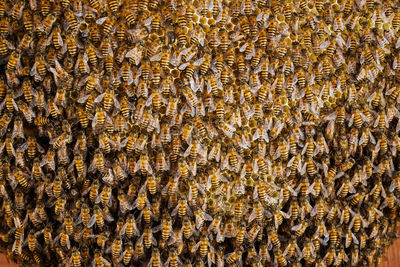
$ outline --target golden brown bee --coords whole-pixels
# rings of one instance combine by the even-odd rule
[[[117,261],[120,254],[122,250],[122,240],[120,238],[116,238],[116,240],[115,238],[112,244],[112,257],[114,261]]]
[[[5,38],[0,38],[0,55],[2,56],[6,56],[9,52],[10,48],[13,48],[12,44],[8,42]],[[26,41],[28,41],[27,39]],[[30,45],[30,42],[29,43]],[[25,44],[26,46],[26,43]]]
[[[395,30],[397,30],[400,24],[400,14],[397,10],[397,12],[394,12],[394,15],[392,21],[392,25]]]
[[[23,37],[20,43],[18,48],[22,51],[27,50],[31,45],[33,39],[33,35],[30,33],[26,33]],[[5,44],[5,49],[9,49],[7,47],[7,44]]]
[[[287,261],[282,252],[281,249],[278,248],[274,248],[273,250],[275,258],[278,264],[278,266],[285,266],[287,265]]]
[[[271,241],[271,242],[275,248],[280,248],[281,244],[280,240],[279,239],[278,235],[275,229],[274,230],[272,226],[268,229],[267,233],[268,237]]]
[[[60,198],[58,198],[54,207],[54,211],[56,215],[61,215],[59,214],[64,213],[66,201],[65,195],[61,195],[63,196],[60,196]]]
[[[23,10],[25,6],[25,3],[22,1],[17,1],[13,6],[11,12],[11,18],[14,20],[19,20],[21,18]]]
[[[242,255],[244,249],[242,248],[244,247],[240,247],[237,249],[235,249],[235,251],[226,255],[225,255],[227,264],[232,264],[236,262]]]
[[[142,236],[144,245],[147,249],[151,247],[151,245],[155,243],[155,240],[152,234],[152,230],[150,226],[151,225],[146,225]]]
[[[6,66],[7,70],[12,71],[14,71],[20,63],[21,53],[19,50],[16,50],[12,52]]]
[[[0,20],[0,34],[5,35],[7,34],[9,30],[9,26],[10,20],[8,17],[2,17]],[[27,15],[23,16],[27,18],[27,22],[26,23],[29,24],[28,22],[30,21],[30,22],[32,21],[28,19],[32,18],[28,16],[31,14],[27,10],[23,13]],[[27,25],[30,26],[32,25]]]
[[[47,224],[44,228],[43,232],[43,236],[44,238],[45,244],[50,244],[52,241],[52,226],[51,224]]]
[[[76,31],[78,28],[78,23],[75,15],[73,11],[69,8],[68,7],[65,11],[65,17],[68,23],[70,28],[72,31]]]

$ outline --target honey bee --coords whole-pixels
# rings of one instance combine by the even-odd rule
[[[141,239],[143,239],[144,245],[147,249],[151,247],[152,244],[155,245],[157,244],[157,242],[152,233],[152,229],[151,229],[150,225],[147,225],[144,230],[143,235],[142,234]]]
[[[304,222],[306,223],[301,223],[292,227],[291,230],[295,232],[293,233],[298,237],[303,235],[305,231],[308,227],[308,223]]]
[[[11,11],[11,16],[13,20],[20,20],[23,11],[25,7],[25,3],[22,1],[17,1],[17,2],[13,7]]]
[[[119,257],[122,250],[122,240],[118,237],[116,238],[115,238],[112,244],[112,257],[114,261],[118,262]]]
[[[56,215],[59,215],[64,213],[65,209],[66,200],[65,195],[61,195],[60,198],[58,198],[56,202],[54,208],[55,206],[54,211]]]
[[[294,237],[292,237],[288,242],[288,244],[286,248],[283,253],[284,256],[288,258],[292,258],[296,253],[299,254],[301,253],[299,248]]]
[[[8,71],[14,71],[20,64],[21,55],[21,51],[17,49],[12,52],[8,61],[6,67]]]
[[[274,252],[275,260],[276,260],[278,265],[281,266],[285,266],[287,265],[287,261],[285,257],[283,255],[282,251],[278,248],[274,248],[273,251]]]
[[[171,215],[174,216],[175,216],[177,213],[179,217],[183,218],[186,214],[191,212],[186,199],[179,199],[178,201],[178,205],[176,207],[172,212]]]
[[[161,266],[162,263],[161,262],[160,252],[157,248],[153,248],[152,251],[151,260],[150,258],[149,264],[153,264],[151,265],[155,267],[157,266]],[[172,264],[170,261],[170,265],[172,266]]]
[[[10,27],[10,19],[7,17],[2,17],[2,19],[0,21],[0,32],[2,35],[6,35],[9,31]],[[29,14],[27,10],[24,12],[25,16],[23,17],[28,19],[29,22],[30,17],[29,19],[30,12]],[[29,24],[28,21],[27,24]]]

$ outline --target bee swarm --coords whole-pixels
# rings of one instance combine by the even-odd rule
[[[1,140],[0,197],[0,250],[20,265],[67,266],[243,266],[371,266],[379,264],[387,248],[396,237],[400,200],[400,135],[399,88],[400,72],[400,10],[396,1],[366,0],[309,1],[247,0],[0,0],[0,136]]]

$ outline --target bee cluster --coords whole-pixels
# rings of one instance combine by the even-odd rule
[[[333,266],[372,266],[379,263],[386,249],[396,237],[395,228],[399,223],[400,173],[399,167],[400,136],[399,88],[400,70],[399,7],[395,1],[365,0],[310,1],[244,0],[0,0],[0,7],[0,127],[1,148],[0,189],[0,250],[21,264],[84,266],[138,266],[145,263],[154,266]]]

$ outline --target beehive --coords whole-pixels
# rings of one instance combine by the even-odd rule
[[[400,179],[398,151],[400,147],[399,78],[400,14],[396,2],[367,0],[363,1],[191,0],[0,0],[0,7],[0,125],[1,146],[0,191],[0,249],[20,265],[115,266],[163,265],[176,266],[371,266],[379,263],[387,247],[394,239],[399,205]]]

